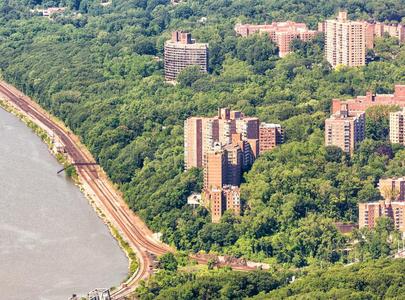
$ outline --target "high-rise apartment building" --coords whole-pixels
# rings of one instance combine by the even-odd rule
[[[347,104],[342,104],[340,111],[334,114],[329,118],[325,120],[325,146],[336,146],[341,148],[345,152],[349,154],[353,154],[359,142],[360,142],[364,139],[365,129],[365,113],[361,112],[353,112],[349,111]]]
[[[207,72],[208,66],[208,44],[204,43],[196,43],[194,39],[192,39],[190,33],[179,31],[172,32],[172,39],[165,42],[164,51],[164,59],[165,79],[169,81],[175,81],[179,73],[185,68],[189,66],[198,66],[201,72]]]
[[[380,179],[378,188],[384,200],[376,202],[363,203],[359,203],[359,228],[367,227],[368,228],[374,228],[377,222],[377,219],[381,217],[387,217],[393,220],[395,228],[405,233],[405,177],[401,178],[392,178]]]
[[[232,143],[232,144],[227,145],[223,148],[226,153],[226,165],[225,176],[226,184],[237,186],[239,186],[241,182],[243,162],[243,153],[241,147],[237,144]]]
[[[254,158],[256,158],[258,149],[257,142],[259,134],[259,122],[258,118],[250,117],[245,117],[243,113],[239,111],[232,111],[227,108],[222,108],[218,110],[218,115],[214,117],[192,117],[187,119],[184,123],[184,146],[185,144],[184,154],[185,168],[186,170],[192,167],[202,167],[204,164],[204,154],[213,151],[215,143],[220,143],[223,147],[232,143],[232,136],[239,133],[242,141],[247,141],[250,146]],[[243,145],[239,146],[244,149]]]
[[[279,56],[283,57],[291,52],[291,42],[295,39],[299,39],[305,41],[312,39],[317,33],[317,32],[313,30],[309,30],[304,23],[299,23],[288,21],[286,22],[274,22],[271,24],[254,25],[252,24],[237,24],[235,27],[235,31],[242,36],[245,37],[255,33],[263,34],[267,34],[272,41],[279,47]]]
[[[216,188],[209,190],[205,190],[203,193],[204,200],[206,204],[206,206],[210,208],[213,223],[218,223],[226,210],[232,211],[235,215],[239,215],[241,211],[240,196],[240,190],[238,186],[225,185],[221,188]]]
[[[266,151],[272,150],[274,148],[278,145],[283,143],[283,130],[280,124],[279,124],[260,123],[259,134],[259,153],[261,154]]]
[[[373,23],[367,23],[366,21],[366,25],[369,32],[370,32],[366,37],[367,48],[373,49],[372,48],[374,47],[374,43],[375,37],[382,37],[385,35],[398,39],[399,43],[404,43],[405,41],[405,25],[401,24],[387,24],[379,22]]]
[[[330,64],[334,67],[339,65],[343,65],[352,67],[365,65],[366,47],[366,27],[364,22],[351,21],[347,19],[347,12],[341,10],[335,20],[325,20],[325,52],[326,58]]]
[[[222,187],[226,183],[227,179],[227,164],[228,160],[227,153],[221,146],[219,143],[216,143],[213,150],[208,152],[204,154],[204,188],[209,190],[215,188],[217,189]]]
[[[364,203],[359,203],[359,228],[367,227],[368,228],[374,228],[377,222],[378,218],[383,217],[387,217],[392,219],[394,223],[395,228],[400,231],[405,232],[405,202],[397,201],[392,202],[381,200],[383,201]]]
[[[405,145],[405,108],[403,108],[402,111],[395,112],[391,112],[390,115],[390,129],[389,134],[390,142],[393,143]]]
[[[184,158],[186,171],[192,167],[202,167],[204,174],[204,186],[202,194],[204,205],[210,208],[213,222],[218,222],[225,210],[230,209],[236,214],[240,214],[240,202],[239,187],[242,177],[242,172],[249,169],[259,154],[260,144],[260,120],[255,117],[246,117],[241,111],[232,111],[227,108],[220,108],[216,117],[190,117],[184,123]],[[280,126],[276,126],[276,130],[273,135],[262,132],[262,139],[265,147],[271,147],[282,142],[282,131]],[[264,122],[262,127],[268,127]]]
[[[184,154],[185,170],[189,169],[192,167],[202,167],[203,163],[203,155],[202,142],[203,144],[202,135],[202,126],[203,121],[201,117],[191,117],[184,121]]]
[[[350,111],[365,112],[367,108],[377,105],[396,105],[400,107],[405,107],[405,85],[395,85],[395,89],[394,94],[374,94],[370,92],[367,92],[366,96],[357,96],[356,98],[347,100],[333,99],[332,102],[332,113],[340,112],[341,104],[347,104]]]

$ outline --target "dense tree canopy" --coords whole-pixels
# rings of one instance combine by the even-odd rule
[[[357,203],[380,198],[376,184],[382,176],[405,175],[405,149],[387,142],[387,111],[375,111],[367,124],[367,138],[353,157],[347,157],[337,149],[323,146],[324,119],[330,114],[331,98],[346,98],[364,94],[369,90],[380,93],[392,93],[394,83],[405,82],[405,48],[389,38],[379,39],[366,67],[333,69],[323,58],[323,40],[321,35],[309,42],[293,42],[294,52],[280,60],[277,47],[265,37],[255,36],[244,39],[235,35],[233,27],[239,21],[266,22],[288,19],[307,22],[312,28],[320,21],[334,14],[339,7],[349,8],[351,17],[399,22],[405,15],[404,0],[376,1],[313,1],[246,0],[238,1],[191,0],[173,7],[168,0],[116,0],[106,6],[101,6],[99,1],[35,1],[9,0],[0,2],[0,70],[4,78],[17,86],[62,120],[79,135],[115,183],[119,185],[130,207],[140,215],[153,230],[162,232],[164,240],[182,250],[226,252],[230,254],[303,266],[317,260],[335,262],[341,259],[345,240],[332,224],[337,221],[355,222],[357,218]],[[193,209],[186,204],[187,195],[202,188],[202,170],[183,171],[183,121],[191,115],[211,115],[224,106],[241,110],[248,115],[256,115],[264,122],[280,122],[285,129],[285,145],[260,157],[245,177],[241,189],[246,213],[238,218],[226,213],[220,224],[210,224],[209,212],[203,207]],[[191,68],[184,71],[175,87],[164,82],[162,61],[163,43],[174,29],[189,30],[198,41],[210,43],[209,75],[200,75]],[[68,11],[51,19],[41,17],[30,12],[31,7],[67,5]]]

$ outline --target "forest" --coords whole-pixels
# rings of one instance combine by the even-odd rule
[[[193,273],[183,272],[163,271],[153,276],[149,282],[140,286],[137,290],[137,295],[140,300],[159,299],[181,299],[185,300],[192,299],[252,299],[256,300],[275,299],[401,299],[405,291],[402,280],[405,269],[405,260],[394,260],[380,259],[345,267],[340,265],[327,268],[312,268],[296,271],[274,270],[270,272],[257,271],[252,273],[239,273],[224,269],[216,270],[209,272],[203,270]]]
[[[257,36],[242,38],[235,35],[233,27],[237,22],[303,21],[315,29],[317,22],[334,15],[339,8],[348,8],[350,17],[400,23],[405,15],[405,2],[401,0],[378,1],[276,0],[192,0],[173,6],[166,0],[117,0],[105,7],[95,0],[7,0],[0,3],[0,71],[3,78],[18,87],[63,121],[79,136],[111,178],[121,189],[130,207],[141,216],[152,230],[162,233],[163,240],[180,250],[214,252],[301,267],[321,261],[332,263],[350,260],[343,250],[351,238],[369,236],[353,250],[363,260],[388,256],[396,246],[396,240],[383,239],[395,232],[389,221],[382,219],[378,228],[383,235],[367,230],[345,237],[337,231],[334,222],[357,222],[357,203],[376,200],[380,197],[376,184],[382,176],[405,176],[405,149],[398,145],[391,145],[387,139],[389,108],[378,108],[367,112],[367,137],[353,157],[346,156],[338,148],[323,146],[324,119],[330,115],[331,98],[348,98],[371,91],[379,93],[392,93],[395,83],[405,83],[405,47],[389,36],[377,39],[375,49],[368,52],[368,65],[358,68],[340,68],[333,70],[323,57],[323,39],[321,35],[309,42],[294,41],[294,52],[280,60],[277,47],[265,37]],[[208,210],[202,207],[194,209],[186,205],[187,195],[202,188],[202,170],[183,171],[183,122],[188,116],[214,114],[218,107],[231,107],[267,122],[281,123],[285,130],[285,144],[259,158],[245,175],[241,188],[243,201],[247,208],[242,216],[225,215],[219,224],[211,224]],[[191,69],[184,70],[175,86],[164,82],[162,56],[164,42],[176,29],[189,30],[198,41],[210,43],[209,74],[197,74]],[[34,7],[68,6],[65,14],[48,19],[31,12]]]

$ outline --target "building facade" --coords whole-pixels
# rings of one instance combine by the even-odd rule
[[[199,117],[192,117],[184,120],[184,154],[185,170],[189,169],[192,167],[202,167],[203,163],[202,140],[202,126],[203,120]]]
[[[392,201],[405,201],[405,177],[393,177],[395,178],[390,178],[380,179],[379,182],[378,187],[380,191],[380,193],[383,197],[384,199],[388,199],[388,198]]]
[[[339,65],[343,65],[353,67],[365,65],[366,47],[366,27],[364,22],[351,21],[347,19],[347,12],[341,11],[335,20],[325,20],[325,56],[328,61],[334,68]]]
[[[396,105],[400,107],[405,107],[405,85],[395,85],[395,89],[394,94],[374,94],[370,92],[367,92],[366,96],[359,96],[353,99],[344,100],[336,99],[332,99],[332,113],[336,113],[340,110],[341,104],[347,104],[350,111],[365,112],[367,108],[377,105]]]
[[[405,108],[402,108],[402,110],[397,112],[391,112],[390,115],[390,120],[389,118],[390,126],[389,134],[390,142],[393,143],[398,144],[405,145],[405,129],[404,131],[405,123]]]
[[[377,222],[378,218],[383,217],[387,217],[392,219],[394,223],[395,229],[405,232],[405,222],[404,218],[405,206],[405,202],[397,201],[391,202],[382,200],[382,201],[367,203],[359,203],[359,228],[363,228],[365,227],[370,229],[374,228]]]
[[[367,227],[368,228],[374,228],[379,217],[387,217],[392,219],[394,223],[395,229],[405,232],[405,177],[400,178],[390,178],[380,179],[378,186],[381,195],[384,200],[376,202],[364,203],[359,203],[359,228]]]
[[[271,24],[254,25],[252,24],[237,24],[235,27],[235,31],[240,35],[244,37],[257,33],[262,34],[267,34],[272,41],[279,47],[279,56],[283,57],[291,52],[291,42],[295,39],[299,39],[305,41],[312,39],[317,33],[317,32],[313,30],[309,30],[304,23],[299,23],[288,21],[284,22],[274,22]]]
[[[365,113],[361,112],[353,112],[349,111],[347,104],[342,104],[340,111],[336,113],[331,115],[331,117],[325,120],[325,146],[336,146],[340,148],[345,152],[349,154],[353,154],[357,147],[358,143],[364,139],[365,131]]]
[[[366,42],[367,48],[371,48],[370,49],[374,48],[374,42],[376,37],[382,37],[385,35],[398,39],[399,43],[401,43],[405,42],[405,25],[401,24],[387,24],[379,22],[373,23],[371,23],[365,22],[368,34],[366,36]]]
[[[400,44],[405,42],[405,24],[389,24],[378,22],[369,22],[359,20],[361,21],[355,21],[363,24],[365,29],[365,44],[367,49],[374,49],[375,38],[383,37],[385,35],[399,39],[398,40]],[[327,30],[326,21],[318,23],[318,31],[326,33]]]
[[[204,200],[206,204],[206,206],[210,208],[213,223],[218,223],[226,210],[230,211],[236,215],[240,215],[241,210],[240,197],[240,190],[238,186],[226,185],[221,188],[216,188],[209,190],[205,190],[203,193]]]
[[[207,73],[208,67],[208,44],[204,43],[196,43],[194,39],[192,39],[190,33],[179,31],[172,32],[171,40],[166,41],[164,47],[164,61],[165,79],[168,81],[175,81],[179,73],[185,68],[189,66],[198,66],[201,72]]]
[[[261,154],[267,151],[274,149],[278,145],[283,143],[283,130],[280,124],[261,123],[260,125],[259,132],[259,153]]]

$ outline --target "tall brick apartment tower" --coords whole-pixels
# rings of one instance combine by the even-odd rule
[[[347,11],[340,11],[337,18],[334,20],[327,20],[325,23],[325,54],[328,61],[334,68],[339,65],[343,65],[352,67],[365,65],[366,47],[366,26],[364,22],[351,21],[347,19]]]
[[[189,66],[198,66],[202,72],[207,72],[208,64],[208,44],[204,43],[196,43],[194,39],[192,39],[190,33],[179,31],[172,32],[172,39],[165,42],[164,51],[164,59],[165,79],[168,81],[175,81],[179,73],[185,68]]]
[[[259,153],[261,154],[274,148],[278,145],[283,143],[283,130],[280,124],[279,124],[260,123],[259,134],[259,148],[260,146]]]
[[[329,118],[325,120],[325,146],[336,146],[341,148],[345,152],[349,154],[353,154],[357,147],[358,143],[364,139],[365,131],[365,112],[351,112],[348,108],[348,104],[342,104],[340,111],[334,114]]]

